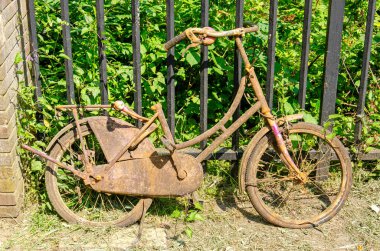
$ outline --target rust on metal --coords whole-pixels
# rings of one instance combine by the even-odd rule
[[[91,172],[92,174],[92,165],[89,159],[88,154],[86,148],[86,142],[84,141],[79,122],[78,112],[77,109],[73,109],[72,112],[73,115],[75,120],[76,126],[80,141],[81,148],[82,150],[84,163],[86,172],[90,174]]]
[[[128,123],[121,120],[108,117],[97,117],[100,119],[93,120],[89,120],[88,122],[98,141],[100,145],[105,157],[109,163],[116,158],[120,161],[135,158],[144,158],[149,157],[156,152],[154,147],[148,139],[141,140],[139,145],[131,151],[123,151],[126,145],[130,144],[139,132],[140,130]],[[119,154],[122,152],[122,155]]]
[[[112,108],[113,108],[118,111],[126,115],[128,115],[135,119],[140,121],[145,122],[149,121],[149,118],[144,117],[135,112],[124,104],[125,103],[119,100],[117,101],[116,101],[112,104]]]
[[[86,179],[88,176],[82,172],[79,171],[74,168],[75,167],[69,166],[51,157],[45,153],[39,150],[33,148],[27,145],[24,144],[20,146],[22,147],[22,148],[31,152],[53,163],[62,168],[71,172],[78,177],[82,179]]]
[[[155,111],[158,116],[158,118],[165,136],[167,140],[173,144],[175,144],[174,138],[168,124],[163,111],[162,109],[162,105],[160,104],[154,104],[156,105],[152,106],[152,110]]]
[[[111,108],[111,105],[59,105],[55,107],[58,110],[65,110],[82,109],[86,109],[90,110],[95,109],[107,109]]]
[[[199,162],[193,157],[189,155],[177,152],[179,164],[184,167],[187,175],[185,179],[178,179],[176,170],[174,170],[172,160],[170,156],[156,156],[147,158],[128,160],[117,162],[105,175],[103,171],[106,166],[95,166],[95,173],[102,175],[102,179],[94,184],[91,185],[94,190],[114,194],[124,194],[136,196],[157,197],[173,197],[186,195],[194,191],[200,186],[203,179],[203,169]]]

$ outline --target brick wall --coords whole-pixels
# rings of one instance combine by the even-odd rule
[[[17,217],[22,207],[24,186],[19,164],[19,160],[16,153],[17,139],[16,115],[17,107],[17,91],[20,81],[31,82],[30,74],[25,61],[30,52],[27,7],[28,0],[0,0],[0,217]],[[19,56],[24,60],[16,65],[14,59]]]

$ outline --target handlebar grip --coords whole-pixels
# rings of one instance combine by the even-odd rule
[[[182,32],[182,33],[173,38],[164,44],[164,49],[167,51],[173,47],[178,43],[187,37],[185,32]]]

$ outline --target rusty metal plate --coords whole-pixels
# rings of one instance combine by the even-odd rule
[[[99,143],[108,162],[110,162],[122,149],[125,145],[129,143],[132,138],[138,133],[139,129],[126,122],[119,119],[108,117],[99,117],[99,119],[93,120],[89,120],[88,122],[96,137]],[[126,151],[122,157],[118,160],[127,160],[133,158],[144,158],[152,156],[156,153],[155,149],[152,143],[148,139],[144,139],[133,151]]]
[[[180,164],[183,167],[187,174],[186,178],[179,180],[170,156],[156,156],[148,158],[128,160],[117,162],[101,180],[91,185],[94,190],[101,192],[139,196],[156,197],[169,197],[182,196],[193,192],[200,186],[203,179],[203,170],[201,165],[194,157],[182,153],[178,153]],[[101,173],[105,166],[98,166],[93,169]]]

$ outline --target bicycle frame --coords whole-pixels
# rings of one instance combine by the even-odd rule
[[[117,105],[90,105],[86,106],[70,105],[66,105],[58,106],[57,109],[66,110],[72,110],[80,141],[82,150],[84,154],[84,162],[87,175],[82,172],[76,172],[75,174],[83,179],[84,176],[88,177],[92,172],[92,165],[89,163],[87,153],[80,128],[77,108],[83,108],[88,110],[99,109],[114,108],[121,112],[145,123],[139,131],[116,155],[109,163],[104,172],[109,171],[112,167],[128,149],[132,149],[153,132],[158,127],[154,122],[158,119],[164,132],[166,143],[163,141],[167,149],[171,152],[174,158],[174,152],[194,145],[202,141],[207,139],[219,131],[223,132],[217,138],[196,157],[197,161],[201,162],[204,160],[254,114],[260,110],[263,116],[273,133],[275,137],[280,156],[283,161],[295,174],[302,182],[306,179],[292,159],[287,149],[281,133],[274,117],[271,112],[260,85],[252,65],[250,64],[240,36],[236,36],[235,39],[236,44],[244,63],[247,75],[242,78],[237,92],[229,109],[222,119],[214,126],[191,140],[181,143],[176,144],[165,117],[161,104],[155,104],[152,108],[156,113],[150,118],[145,118],[135,113],[127,107],[117,107]],[[224,126],[233,115],[240,103],[246,88],[247,77],[258,101],[253,105],[241,116],[227,128]],[[28,150],[45,158],[72,172],[73,168],[62,163],[46,158],[46,154],[35,149],[31,150],[28,146]],[[177,170],[178,174],[181,170]]]
[[[254,208],[268,221],[278,226],[294,228],[314,227],[330,219],[339,211],[347,197],[352,180],[352,172],[349,155],[342,143],[337,138],[329,139],[322,127],[305,123],[298,123],[288,127],[283,125],[290,121],[302,118],[299,113],[276,120],[272,114],[253,68],[249,61],[241,39],[245,33],[258,31],[257,25],[246,28],[238,28],[234,30],[218,32],[209,27],[201,28],[190,28],[165,43],[164,47],[167,51],[181,41],[187,38],[192,42],[186,49],[200,45],[209,45],[215,41],[216,37],[233,36],[237,47],[244,63],[246,74],[242,77],[236,94],[227,112],[216,125],[190,140],[176,144],[160,103],[152,107],[154,114],[149,118],[143,117],[124,105],[123,101],[117,101],[110,105],[66,105],[55,107],[61,110],[70,110],[75,120],[64,127],[51,141],[46,150],[50,155],[25,145],[22,147],[46,159],[48,163],[46,173],[46,189],[53,206],[60,215],[70,223],[115,224],[122,226],[143,220],[146,210],[150,205],[153,197],[178,197],[192,194],[196,202],[196,191],[202,184],[204,173],[201,162],[205,160],[229,137],[235,132],[252,116],[259,111],[267,123],[250,141],[244,152],[239,170],[239,188],[247,193]],[[79,116],[80,109],[87,110],[110,109],[112,108],[140,122],[144,125],[140,129],[127,122],[111,116]],[[240,104],[247,85],[251,86],[258,100],[226,129],[226,124],[230,120]],[[164,136],[160,139],[170,154],[161,154],[147,137],[159,127],[156,122],[160,123]],[[212,142],[195,157],[180,151],[214,136]],[[127,201],[128,206],[117,197],[108,201],[113,211],[107,210],[104,202],[98,203],[99,196],[114,196],[122,195],[137,197],[138,202]],[[58,174],[62,183],[72,179],[64,179],[68,173],[59,173],[57,166],[80,178],[83,182],[69,182],[66,189],[62,189],[58,182]],[[95,203],[86,204],[93,192],[98,194]],[[116,220],[97,216],[105,213],[113,215],[115,210]],[[82,203],[82,197],[90,189],[85,203]],[[287,148],[290,149],[300,168],[294,162]],[[93,215],[86,207],[98,208]],[[291,135],[299,135],[295,145]],[[332,165],[334,175],[326,175]],[[286,137],[284,141],[279,125],[281,125]],[[331,163],[334,153],[338,163]],[[271,154],[274,150],[281,160]],[[121,207],[112,206],[118,201]],[[279,167],[278,164],[284,164],[286,168]],[[274,159],[268,162],[266,156]],[[321,184],[326,179],[326,186]],[[289,198],[292,202],[286,203]],[[308,140],[311,135],[313,140]]]

